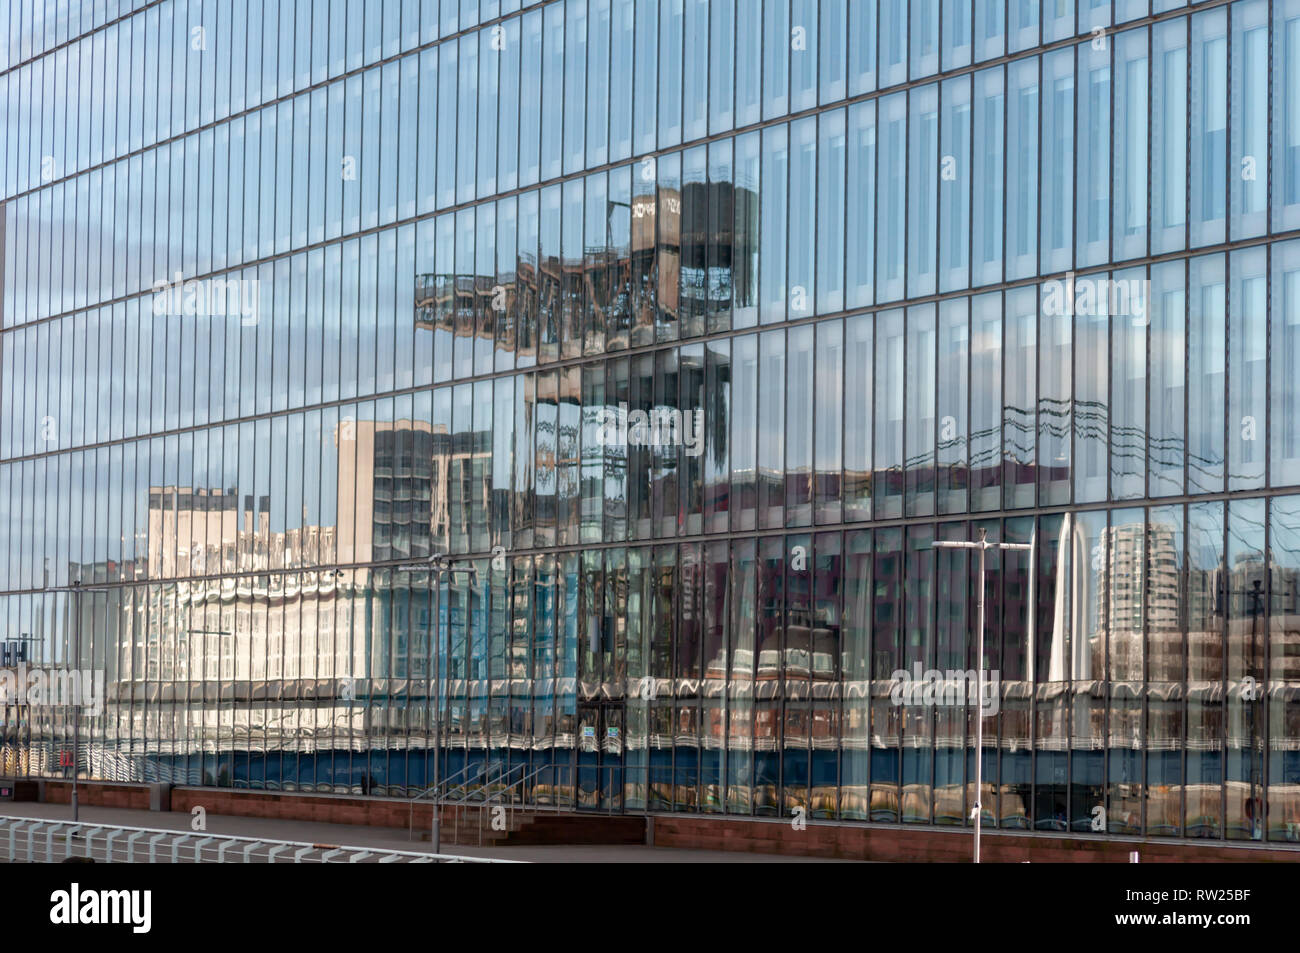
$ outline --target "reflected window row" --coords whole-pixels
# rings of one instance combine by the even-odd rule
[[[129,4],[60,3],[51,11],[35,0],[16,0],[0,23],[0,74],[0,103],[10,103],[9,129],[36,150],[0,156],[0,191],[7,196],[217,121],[503,16],[508,19],[437,47],[455,58],[480,55],[466,45],[508,55],[523,31],[523,72],[554,87],[557,118],[561,99],[584,105],[556,136],[579,137],[576,147],[581,165],[583,112],[589,129],[608,112],[636,138],[636,147],[606,141],[603,131],[586,145],[588,164],[599,164],[608,145],[615,159],[670,146],[1036,46],[1050,42],[1148,15],[1148,0],[1079,3],[1077,26],[1074,0],[1054,3],[1040,24],[1039,3],[1009,3],[998,0],[744,0],[558,0],[546,9],[511,17],[538,2],[429,0],[227,0],[204,7],[200,0],[165,0],[131,15]],[[1157,13],[1186,3],[1156,0]],[[62,105],[68,128],[92,134],[63,135]],[[49,156],[54,170],[30,160]],[[48,56],[39,55],[55,43],[63,47]]]
[[[50,384],[11,392],[7,429],[39,454],[0,465],[0,499],[8,528],[0,555],[0,589],[23,590],[68,583],[71,565],[93,565],[96,580],[177,578],[394,560],[436,552],[477,553],[693,535],[1258,490],[1300,484],[1300,422],[1295,373],[1300,357],[1300,243],[1291,242],[1111,273],[1108,287],[1132,290],[1143,316],[1054,312],[1062,283],[757,331],[638,353],[220,424],[221,416],[260,411],[271,363],[256,330],[230,325],[236,342],[194,353],[194,366],[212,374],[186,390],[186,375],[161,371],[177,356],[155,337],[125,355],[129,374],[91,372],[73,338],[6,380]],[[122,367],[122,334],[100,334],[94,347],[107,367]],[[185,430],[142,439],[131,429],[179,422]],[[54,440],[109,441],[88,450],[49,451]],[[49,323],[5,334],[5,343],[60,327]],[[448,332],[444,354],[475,341]]]
[[[1300,671],[1295,643],[1300,599],[1300,497],[1278,496],[1008,518],[476,559],[473,581],[432,590],[427,576],[383,569],[256,574],[193,582],[122,584],[85,592],[1,597],[0,622],[34,638],[33,664],[67,660],[70,612],[83,631],[81,665],[106,672],[105,710],[83,718],[82,769],[90,777],[403,795],[425,787],[434,722],[445,727],[446,771],[493,763],[533,775],[533,797],[567,806],[788,815],[801,808],[817,817],[941,825],[963,825],[972,799],[974,705],[963,695],[907,698],[896,690],[911,671],[986,672],[985,823],[1002,829],[1097,832],[1138,835],[1294,842],[1300,838],[1300,762],[1292,749],[1300,723]],[[66,777],[70,725],[62,712],[10,705],[0,723],[0,752],[8,773]],[[990,607],[985,659],[976,661],[968,634],[979,597],[977,564],[967,553],[935,550],[934,541],[964,539],[982,529],[993,539],[1034,544],[1031,553],[993,553],[984,599]]]
[[[1300,135],[1290,102],[1300,96],[1300,56],[1289,55],[1300,29],[1300,0],[1256,0],[1241,1],[855,104],[542,190],[555,221],[539,225],[543,247],[531,267],[585,268],[607,256],[640,258],[638,244],[656,247],[646,294],[661,312],[675,312],[679,296],[727,297],[730,259],[746,260],[740,292],[764,322],[888,302],[1256,237],[1300,228],[1300,173],[1287,144]],[[145,291],[163,283],[210,273],[495,195],[720,132],[704,122],[684,136],[681,104],[709,101],[675,81],[674,135],[650,114],[650,139],[638,139],[641,112],[615,107],[611,85],[585,89],[564,70],[589,68],[587,43],[572,51],[563,31],[588,0],[566,0],[450,42],[406,55],[152,148],[63,179],[61,141],[99,141],[103,132],[45,109],[36,114],[61,142],[10,135],[8,157],[29,164],[39,187],[4,204],[4,326],[11,326]],[[605,4],[606,19],[658,4]],[[634,62],[632,48],[618,55],[604,43],[601,55],[613,64]],[[628,71],[620,89],[630,98],[646,73]],[[85,114],[92,123],[116,121],[98,106]],[[495,261],[468,266],[485,277],[501,270]],[[477,207],[479,217],[500,217],[490,202]],[[704,254],[714,242],[723,247],[713,263]],[[663,272],[679,262],[682,284]],[[13,94],[11,115],[29,99]]]

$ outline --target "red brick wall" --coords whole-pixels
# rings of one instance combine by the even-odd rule
[[[205,788],[173,788],[171,795],[172,811],[189,813],[195,805],[213,814],[311,821],[355,825],[406,828],[411,824],[412,804],[407,800]],[[587,844],[642,844],[645,839],[645,818],[633,816],[600,817],[562,813],[538,813],[528,831],[509,839],[516,843]],[[456,813],[461,811],[463,822],[477,826],[480,808],[476,806],[442,808],[443,826],[454,823]],[[414,825],[416,830],[429,830],[432,820],[432,807],[427,801],[414,804]]]
[[[804,830],[795,830],[788,821],[754,821],[725,818],[656,816],[653,840],[658,847],[677,847],[896,862],[970,862],[974,837],[969,830],[953,831],[811,824]],[[1097,839],[998,834],[985,831],[981,841],[981,860],[988,862],[1030,862],[1127,863],[1131,850],[1139,850],[1141,862],[1240,862],[1263,861],[1300,862],[1300,850],[1274,849],[1152,841],[1109,841]]]
[[[78,782],[78,801],[83,805],[142,810],[150,810],[150,788],[145,785],[114,784],[99,782]],[[70,781],[45,781],[43,801],[47,803],[71,804],[72,785]]]
[[[851,825],[810,824],[803,830],[795,830],[788,821],[749,820],[737,818],[664,815],[654,817],[654,846],[899,862],[970,862],[973,836],[969,830],[913,829]],[[1131,850],[1139,850],[1142,862],[1300,862],[1300,850],[1161,841],[1110,841],[1099,839],[985,832],[982,838],[982,859],[989,862],[1127,863]],[[190,787],[171,790],[171,810],[188,813],[196,805],[216,814],[399,828],[410,824],[412,802],[406,800]],[[150,809],[148,786],[83,781],[78,788],[82,804],[142,810]],[[573,824],[594,828],[603,818],[568,814],[540,815],[538,819],[552,817],[568,830],[551,832],[546,843],[630,843],[638,840],[635,832],[612,829],[593,840],[575,839]],[[70,803],[71,782],[45,781],[45,802]],[[429,803],[416,803],[413,819],[417,829],[428,829],[432,819]],[[443,824],[452,822],[454,808],[443,808]],[[476,820],[477,807],[464,810]],[[642,820],[629,815],[615,820]]]
[[[312,821],[354,825],[405,828],[411,821],[411,805],[410,801],[376,798],[372,799],[260,791],[241,791],[207,788],[173,788],[171,795],[171,810],[188,813],[196,805],[213,814]],[[427,802],[415,804],[414,819],[416,827],[428,827],[432,822],[431,806]],[[444,822],[449,811],[443,810]]]

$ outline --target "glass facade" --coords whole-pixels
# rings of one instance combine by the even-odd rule
[[[853,822],[965,825],[973,799],[975,707],[894,703],[895,671],[984,669],[1000,674],[998,711],[984,722],[984,822],[997,828],[1300,843],[1300,0],[944,0],[187,0],[11,1],[0,15],[0,615],[6,660],[104,671],[104,710],[81,717],[80,771],[91,778],[408,796],[431,784],[435,723],[444,724],[445,776],[481,764],[531,776],[535,798],[582,809],[809,816]],[[0,704],[0,775],[68,776],[73,719],[66,710]],[[971,648],[979,576],[970,556],[933,546],[980,532],[1035,549],[991,555],[985,659]],[[435,552],[465,558],[473,578],[409,568]]]

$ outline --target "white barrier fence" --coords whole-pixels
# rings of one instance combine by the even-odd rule
[[[57,863],[80,860],[109,863],[517,863],[521,862],[490,858],[396,850],[374,847],[355,847],[194,832],[72,822],[43,819],[0,817],[0,860],[12,863]]]

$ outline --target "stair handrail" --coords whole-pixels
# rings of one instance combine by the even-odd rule
[[[413,839],[414,806],[417,802],[432,794],[433,798],[434,810],[438,810],[438,804],[446,798],[435,793],[440,789],[462,775],[471,770],[481,770],[483,766],[481,762],[476,762],[466,766],[452,775],[428,787],[409,800],[408,813],[408,840]]]
[[[549,771],[554,771],[561,768],[570,769],[570,765],[550,763],[538,767],[505,786],[492,796],[488,801],[499,799],[507,793],[511,794],[511,801],[515,800],[513,795],[514,791],[544,772]],[[526,765],[521,764],[513,767],[499,780],[504,784],[504,779],[509,777],[516,770],[526,769]],[[517,803],[521,806],[528,806],[527,798],[519,798]]]
[[[491,798],[489,787],[495,783],[500,783],[503,777],[507,777],[514,771],[515,767],[506,768],[503,761],[498,760],[492,764],[496,769],[495,773],[486,775],[482,780],[479,792],[484,799],[479,803],[486,804]],[[468,793],[464,800],[469,801]]]
[[[566,765],[546,764],[535,769],[504,788],[491,795],[484,803],[485,807],[493,801],[503,797],[508,793],[512,794],[510,799],[512,806],[516,803],[513,792],[518,788],[544,771],[552,771],[559,767],[569,767]],[[527,806],[525,798],[520,798],[517,803],[518,806]],[[517,765],[518,769],[526,766]]]
[[[466,772],[478,768],[482,767],[481,763],[474,763],[467,766],[449,777],[442,779],[438,782],[427,787],[418,794],[411,798],[412,802],[418,801],[439,789],[444,787]]]
[[[493,762],[477,762],[471,766],[477,768],[473,775],[468,776],[465,780],[453,789],[449,789],[442,797],[442,801],[464,801],[468,799],[471,784],[493,768],[500,765],[499,761]],[[463,771],[457,773],[457,776],[465,772]]]
[[[517,804],[514,795],[515,790],[542,772],[555,769],[558,765],[552,764],[546,764],[538,767],[507,786],[487,795],[483,802],[479,812],[479,845],[482,846],[484,816],[489,813],[493,802],[503,799],[508,792],[510,796],[509,801],[503,805],[510,813],[511,821],[515,811],[526,807],[521,797]],[[505,772],[504,777],[508,777],[516,770],[526,768],[526,765],[519,764]]]

